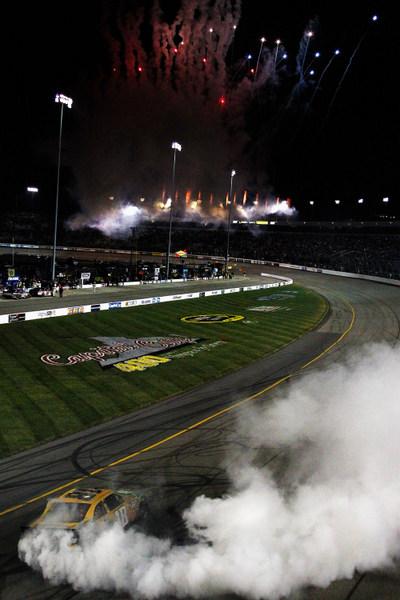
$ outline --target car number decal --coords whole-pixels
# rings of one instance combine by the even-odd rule
[[[122,506],[116,511],[117,517],[122,527],[125,527],[128,523],[127,511],[125,506]]]

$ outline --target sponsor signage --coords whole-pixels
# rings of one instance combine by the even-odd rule
[[[121,308],[122,306],[122,302],[120,301],[114,301],[109,303],[109,307],[110,309],[114,309]]]
[[[100,304],[95,304],[91,305],[91,312],[97,312],[101,310]]]
[[[267,296],[262,296],[258,298],[258,301],[268,301],[283,300],[288,299],[295,298],[297,291],[287,291],[289,292],[274,293]]]
[[[55,310],[49,309],[51,310],[38,311],[37,316],[38,314],[38,318],[49,318],[55,316],[56,312]]]
[[[143,371],[156,366],[170,362],[171,359],[165,357],[150,355],[146,355],[141,357],[131,359],[124,362],[120,363],[114,365],[118,370],[129,373],[137,371]]]
[[[25,321],[25,313],[12,313],[14,314],[9,314],[8,317],[9,323],[24,321]]]
[[[41,313],[46,312],[46,317],[55,316],[67,316],[84,313],[97,312],[97,305],[88,304],[83,306],[58,308],[52,314],[45,311],[30,311],[25,313],[25,320],[34,320],[40,318],[46,318]],[[150,298],[121,301],[117,303],[111,303],[112,307],[117,308],[144,305],[150,305],[156,302],[167,302],[173,300],[173,296],[162,296],[155,299]],[[266,284],[258,287],[267,288],[289,285],[293,283],[292,279],[281,277],[282,281],[281,283]],[[189,298],[203,298],[211,293],[203,291],[201,292],[195,292],[188,294],[182,294],[180,299]],[[0,316],[0,324],[12,323],[16,321],[15,317],[6,314]],[[243,287],[239,288],[232,288],[224,289],[224,293],[230,293],[244,291]],[[325,271],[329,274],[335,274],[345,276],[350,276],[355,277],[355,274],[345,274],[341,272],[337,272]],[[110,303],[102,303],[99,310],[108,310],[110,307]],[[18,245],[18,247],[38,248],[40,246],[22,245]],[[86,251],[94,251],[94,249],[82,249]],[[394,281],[387,279],[388,284]],[[250,285],[247,289],[253,289]],[[222,290],[218,290],[218,293],[222,293]],[[272,276],[267,274],[262,274],[266,276]],[[377,280],[382,281],[379,277]],[[360,278],[366,277],[356,276]],[[217,257],[218,260],[222,257]]]
[[[91,273],[89,272],[85,272],[81,273],[81,279],[84,280],[89,280],[91,276]]]
[[[199,352],[210,351],[215,348],[226,343],[222,340],[218,340],[207,344],[204,344],[194,347],[189,348],[188,350],[174,350],[166,355],[168,359],[169,358],[178,359],[196,356]]]
[[[134,306],[138,304],[138,300],[132,300],[134,299],[130,300],[124,301],[123,306],[126,307],[130,307]]]
[[[199,338],[192,338],[180,336],[171,336],[169,337],[149,337],[132,339],[123,337],[97,337],[93,339],[103,344],[91,348],[87,351],[63,358],[57,354],[45,354],[41,356],[40,360],[45,364],[49,366],[69,366],[79,364],[90,361],[95,361],[102,367],[108,367],[129,361],[134,360],[139,362],[129,363],[133,365],[145,364],[137,359],[152,355],[178,347],[197,342]],[[132,369],[130,371],[144,369]]]
[[[84,313],[84,306],[77,306],[73,307],[68,307],[67,310],[67,315],[71,315],[80,314]]]
[[[221,314],[203,314],[201,315],[193,315],[182,317],[181,321],[188,323],[223,323],[239,321],[245,318],[241,315]]]

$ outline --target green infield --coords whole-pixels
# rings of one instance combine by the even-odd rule
[[[169,397],[235,370],[286,345],[316,326],[326,315],[329,306],[323,298],[310,290],[293,286],[158,304],[4,325],[0,326],[0,456],[5,456],[127,413]],[[123,362],[115,362],[116,352],[125,352]]]

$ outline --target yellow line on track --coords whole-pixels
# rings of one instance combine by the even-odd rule
[[[331,344],[315,357],[306,363],[298,370],[283,377],[254,394],[212,414],[207,417],[152,444],[114,461],[104,466],[89,472],[89,475],[85,475],[70,481],[50,490],[4,510],[0,512],[0,517],[16,511],[26,506],[72,486],[80,482],[89,477],[97,475],[109,469],[124,463],[144,453],[148,452],[201,426],[239,407],[244,404],[254,400],[272,390],[291,378],[296,374],[322,358],[343,340],[353,328],[356,318],[356,314],[353,306],[348,302],[352,315],[350,323],[343,333]]]
[[[334,347],[338,344],[346,337],[353,327],[356,319],[356,314],[354,308],[349,302],[345,301],[350,308],[352,316],[349,326],[346,329],[339,337],[339,338],[325,349],[318,355],[312,359],[302,366],[300,370],[304,369],[320,359],[326,354]]]

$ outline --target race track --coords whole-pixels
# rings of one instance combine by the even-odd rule
[[[222,461],[230,460],[241,447],[246,447],[246,439],[238,438],[235,429],[236,403],[257,393],[249,402],[269,402],[278,386],[281,392],[290,377],[296,378],[299,372],[316,369],[339,360],[349,352],[354,353],[361,345],[383,340],[394,345],[400,336],[400,289],[370,282],[267,267],[268,272],[291,277],[299,284],[312,288],[326,297],[331,305],[330,314],[318,330],[310,333],[273,355],[212,383],[136,413],[10,458],[0,462],[0,526],[2,542],[0,552],[1,600],[77,599],[128,598],[128,596],[105,593],[83,594],[74,591],[68,586],[51,587],[17,559],[16,550],[21,525],[30,521],[41,509],[48,493],[78,480],[87,485],[142,488],[154,495],[154,510],[159,519],[160,533],[168,534],[179,540],[183,533],[178,515],[200,493],[218,497],[227,489],[228,481]],[[353,580],[338,581],[325,590],[313,588],[295,597],[313,600],[387,600],[400,597],[399,573],[394,570],[389,573],[378,572],[361,574]],[[265,450],[257,456],[257,464],[268,464],[278,471],[281,459],[274,452]],[[266,267],[246,266],[249,283],[258,280],[257,274]],[[191,284],[185,284],[185,291],[192,291]],[[44,302],[57,299],[39,299],[44,309]],[[162,293],[172,293],[170,288]],[[279,385],[269,389],[282,379]]]

